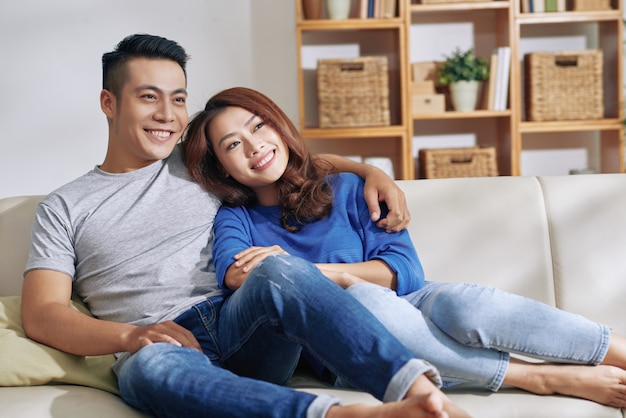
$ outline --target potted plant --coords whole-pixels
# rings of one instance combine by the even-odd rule
[[[455,110],[460,111],[471,111],[475,110],[477,101],[479,82],[485,80],[489,77],[489,64],[485,59],[475,56],[473,48],[464,52],[458,47],[450,56],[444,56],[445,60],[438,69],[438,83],[444,85],[449,85],[450,89],[451,99]]]

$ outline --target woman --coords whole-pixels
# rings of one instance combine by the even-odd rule
[[[584,398],[615,407],[626,407],[626,340],[611,333],[608,327],[529,299],[490,288],[465,284],[425,282],[420,262],[407,232],[385,233],[372,225],[364,202],[361,179],[349,174],[331,175],[332,168],[312,158],[297,130],[277,105],[264,95],[246,88],[233,88],[215,95],[190,124],[184,143],[186,163],[193,179],[224,200],[216,219],[214,250],[218,280],[226,291],[234,292],[242,285],[251,269],[269,255],[287,253],[313,261],[326,276],[348,291],[378,317],[390,331],[419,357],[435,365],[446,383],[476,382],[495,392],[504,384],[541,394],[556,393]],[[514,352],[544,360],[541,364],[512,359],[509,354]],[[545,322],[556,324],[562,335],[546,330]]]

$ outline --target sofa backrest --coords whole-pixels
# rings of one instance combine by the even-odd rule
[[[546,177],[501,177],[398,181],[405,192],[412,216],[409,230],[425,269],[427,279],[435,281],[461,281],[493,286],[545,302],[607,324],[621,334],[626,335],[626,247],[626,174],[598,174],[589,175]],[[43,196],[0,199],[0,296],[20,294],[23,269],[27,259],[32,221],[36,205]]]
[[[621,335],[626,335],[626,252],[626,174],[597,174],[588,175],[541,177],[498,177],[475,179],[452,179],[398,182],[405,192],[411,209],[412,219],[409,229],[425,269],[427,279],[435,281],[461,281],[489,285],[536,299],[585,316],[608,325]]]
[[[400,181],[399,184],[405,192],[412,215],[409,230],[425,270],[427,280],[477,283],[500,288],[554,305],[554,285],[548,229],[541,186],[536,177],[492,177],[479,179],[471,178],[439,179],[423,181]]]
[[[42,200],[44,196],[28,196],[0,199],[0,296],[21,295],[22,274],[27,260],[30,241],[30,231],[34,216],[36,205]]]
[[[626,174],[601,174],[597,175],[563,176],[559,177],[543,177],[539,178],[544,193],[546,210],[549,219],[553,265],[557,305],[566,310],[578,313],[610,326],[621,335],[626,337]]]

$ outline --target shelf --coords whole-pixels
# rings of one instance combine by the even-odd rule
[[[505,117],[511,117],[511,110],[500,111],[482,110],[477,110],[472,112],[464,112],[448,111],[441,113],[419,114],[413,114],[412,117],[413,120],[421,120],[444,119],[465,119],[482,118]]]
[[[561,12],[529,13],[522,13],[518,15],[517,20],[518,24],[540,24],[563,23],[575,23],[594,22],[622,20],[621,12],[617,10],[608,10],[604,11],[578,12],[573,11]]]
[[[393,160],[398,178],[407,179],[415,178],[414,156],[416,143],[435,143],[440,135],[472,137],[476,145],[496,147],[499,172],[503,175],[521,175],[521,162],[525,144],[562,132],[564,149],[569,145],[568,138],[592,139],[591,158],[598,158],[599,172],[624,172],[623,103],[623,49],[623,0],[611,0],[613,10],[520,13],[521,0],[470,0],[463,2],[415,4],[410,0],[398,0],[398,17],[387,19],[368,19],[352,18],[341,20],[322,19],[312,20],[302,19],[300,0],[296,0],[296,43],[298,51],[298,81],[301,134],[317,152],[329,152],[345,155],[385,156]],[[485,110],[481,102],[478,110],[470,112],[447,111],[442,113],[412,114],[411,59],[416,62],[431,60],[434,54],[424,42],[431,35],[446,38],[448,27],[459,26],[471,39],[477,55],[487,58],[499,46],[510,46],[513,59],[510,66],[509,109],[502,111]],[[533,122],[524,120],[525,77],[521,56],[531,52],[525,38],[536,39],[553,37],[556,43],[560,37],[586,37],[587,48],[597,48],[603,50],[604,120]],[[317,128],[316,98],[317,90],[314,68],[302,68],[302,53],[339,45],[356,45],[361,56],[384,55],[389,59],[390,111],[392,126],[331,128]],[[554,48],[553,43],[546,42],[546,48]],[[412,39],[418,32],[421,39]],[[530,48],[542,49],[543,45]]]
[[[369,127],[332,128],[306,128],[302,130],[303,137],[309,139],[330,139],[353,138],[366,138],[389,137],[399,137],[406,134],[404,126],[371,126]]]
[[[458,12],[477,10],[502,9],[508,9],[510,6],[510,2],[506,1],[486,1],[484,2],[474,2],[452,3],[428,4],[412,4],[410,7],[410,13],[435,12],[451,12],[460,11]]]
[[[538,122],[521,122],[519,128],[520,133],[543,133],[566,132],[591,131],[595,131],[618,130],[622,129],[622,121],[618,119],[603,119],[601,120],[576,120],[560,121]]]
[[[403,20],[399,18],[375,19],[370,18],[366,19],[348,19],[338,20],[328,19],[306,20],[300,20],[297,24],[298,29],[305,31],[309,31],[342,30],[369,29],[381,29],[400,28],[403,24]]]

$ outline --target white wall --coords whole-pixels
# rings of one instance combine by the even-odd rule
[[[25,0],[18,2],[0,1],[0,35],[2,50],[0,69],[0,121],[3,133],[0,137],[0,197],[33,194],[45,194],[80,175],[102,162],[106,148],[107,131],[105,118],[101,112],[98,99],[101,86],[101,54],[113,49],[122,38],[131,33],[149,33],[163,36],[179,42],[192,57],[188,65],[189,113],[193,114],[202,108],[206,99],[221,89],[237,85],[245,85],[262,90],[287,109],[290,116],[297,115],[294,24],[295,5],[293,0],[176,0],[93,0],[88,2],[77,0]],[[262,31],[262,37],[251,34]]]

